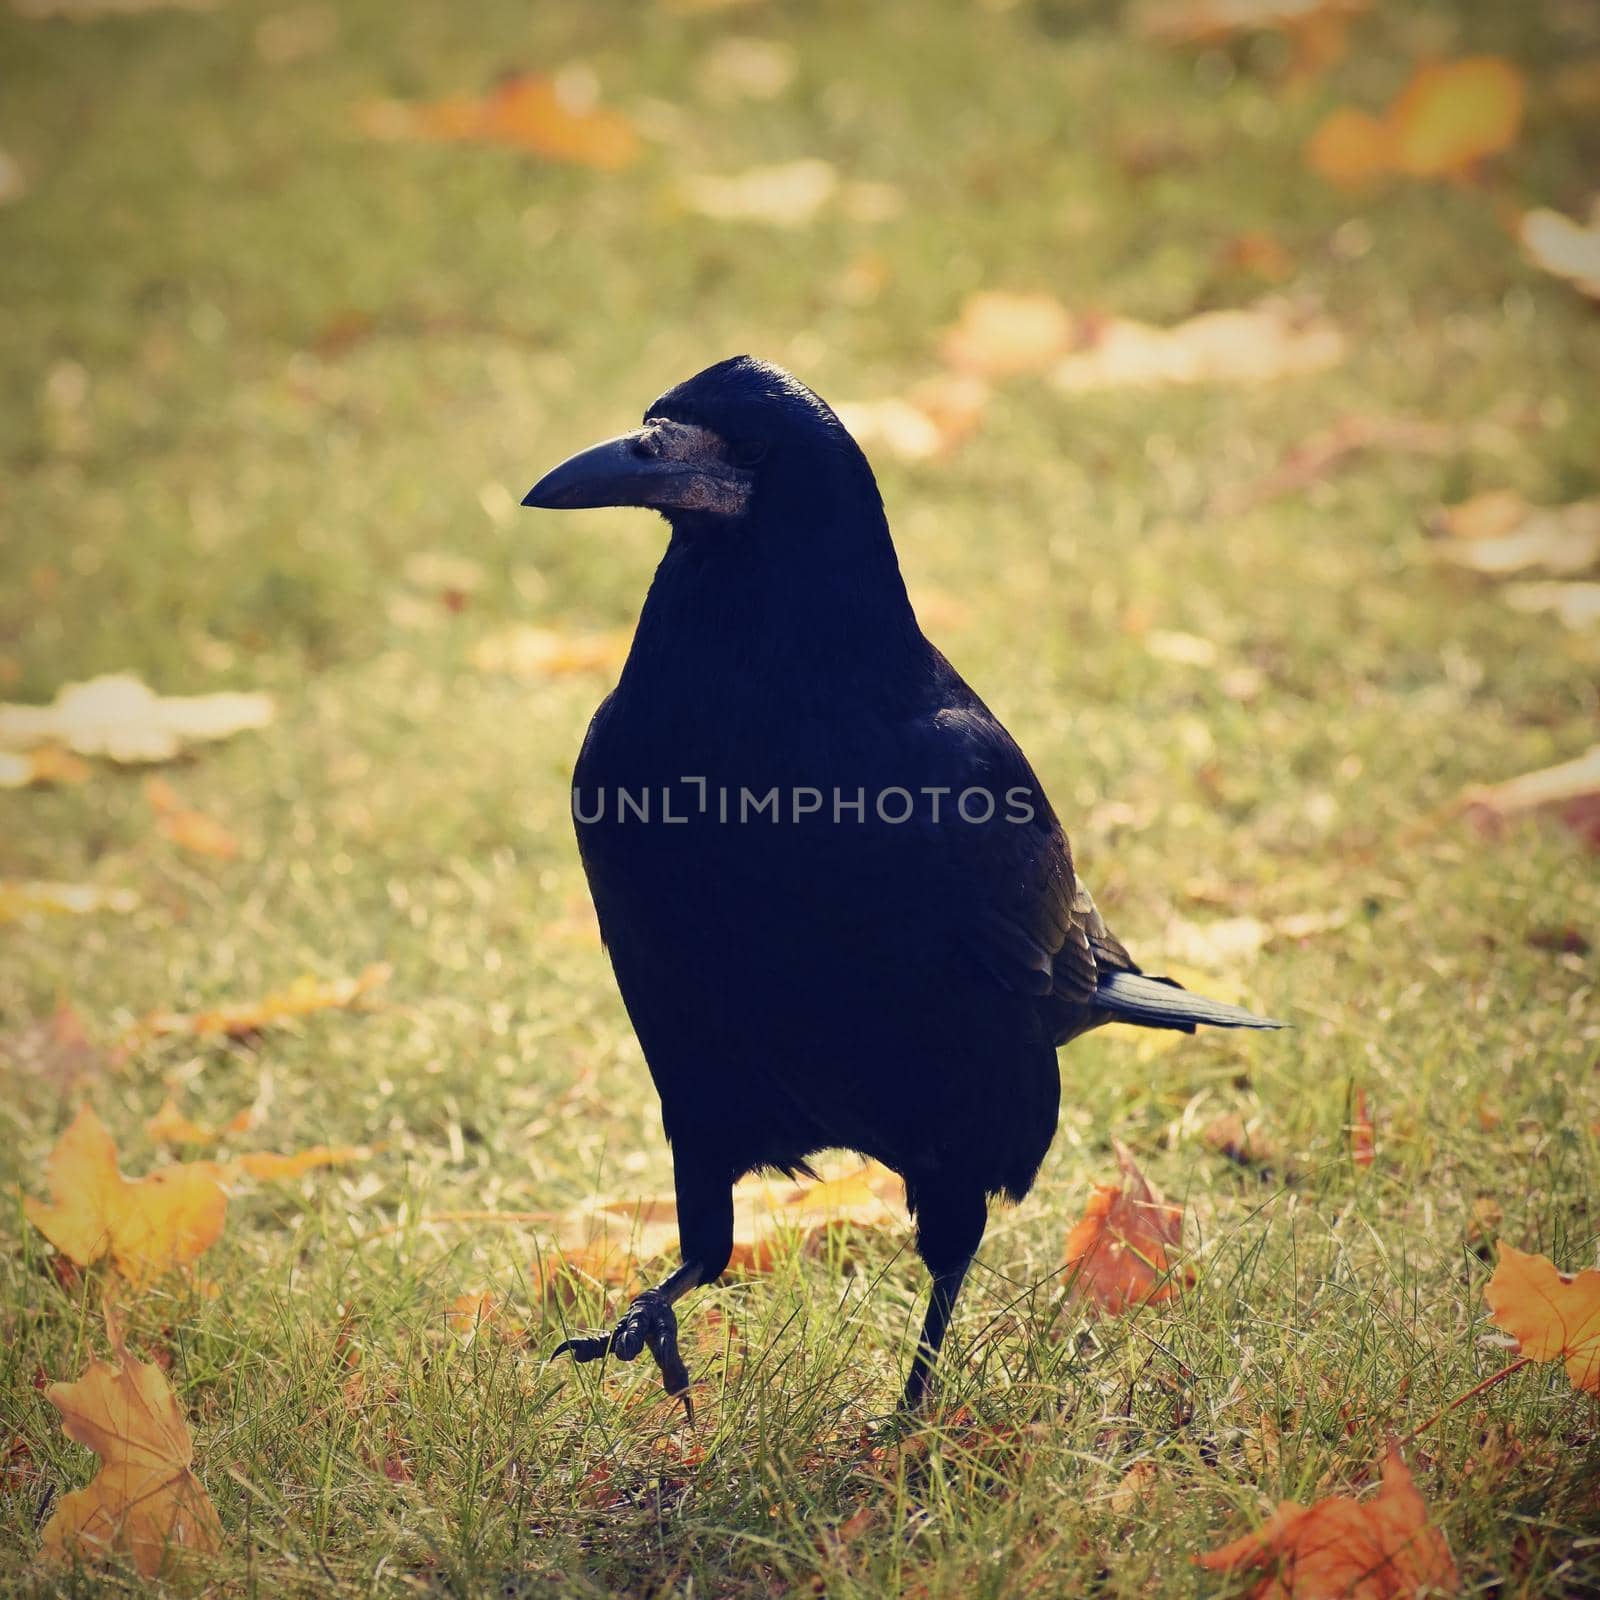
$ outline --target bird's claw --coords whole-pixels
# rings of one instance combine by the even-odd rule
[[[693,1423],[694,1413],[689,1391],[689,1375],[679,1352],[677,1340],[677,1320],[670,1303],[655,1289],[638,1294],[611,1334],[566,1339],[556,1348],[552,1357],[570,1353],[578,1363],[592,1362],[612,1353],[621,1361],[632,1361],[647,1347],[659,1369],[665,1394],[682,1401],[688,1422]]]

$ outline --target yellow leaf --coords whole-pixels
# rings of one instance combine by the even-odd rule
[[[1527,84],[1522,71],[1500,57],[1484,56],[1422,66],[1388,113],[1393,136],[1393,163],[1397,171],[1416,177],[1455,176],[1469,171],[1482,159],[1505,151],[1515,143],[1521,128]]]
[[[1484,1291],[1493,1323],[1517,1339],[1523,1355],[1537,1361],[1563,1360],[1573,1385],[1600,1398],[1600,1270],[1588,1269],[1573,1275],[1562,1274],[1544,1255],[1525,1253],[1502,1242],[1499,1246],[1499,1263]]]
[[[958,320],[944,335],[940,347],[943,360],[957,370],[985,378],[1002,378],[1046,369],[1072,346],[1077,330],[1076,319],[1056,298],[1044,293],[1022,294],[999,291],[984,291],[971,294],[962,306]]]
[[[86,763],[58,745],[45,745],[25,753],[0,750],[0,788],[21,788],[36,784],[80,784],[88,778],[91,770]]]
[[[258,1000],[232,1003],[193,1013],[151,1013],[132,1029],[130,1041],[179,1035],[198,1037],[243,1037],[323,1010],[347,1008],[386,982],[392,970],[386,963],[371,964],[356,977],[324,981],[303,974],[285,990],[271,992]]]
[[[626,630],[597,633],[574,633],[552,628],[517,623],[488,635],[477,642],[471,653],[472,664],[480,671],[527,679],[576,673],[617,671],[626,658],[632,635]]]
[[[161,1369],[130,1356],[115,1325],[110,1328],[116,1365],[93,1359],[77,1381],[51,1383],[44,1394],[61,1414],[64,1433],[102,1458],[100,1469],[88,1486],[65,1496],[42,1531],[42,1552],[52,1559],[101,1558],[113,1553],[126,1556],[147,1579],[171,1570],[185,1552],[213,1553],[221,1548],[222,1528],[208,1495],[192,1469],[193,1449],[187,1424]]]
[[[146,1134],[158,1142],[170,1144],[208,1145],[247,1131],[253,1119],[252,1109],[248,1107],[238,1113],[219,1129],[197,1123],[181,1112],[173,1099],[169,1096],[155,1114],[145,1121]]]
[[[223,693],[189,697],[160,697],[132,675],[116,673],[62,688],[51,706],[0,705],[0,746],[23,748],[54,741],[81,755],[102,755],[119,762],[152,762],[170,760],[188,743],[223,739],[243,730],[263,727],[273,719],[272,697],[264,694]]]
[[[46,1163],[46,1180],[53,1199],[49,1202],[24,1197],[25,1215],[53,1244],[77,1264],[87,1266],[109,1253],[118,1272],[133,1284],[143,1284],[198,1257],[221,1235],[227,1204],[223,1169],[210,1162],[171,1165],[137,1181],[124,1178],[118,1168],[115,1144],[95,1112],[85,1105],[59,1140]]]
[[[42,914],[57,915],[82,915],[104,910],[127,914],[139,905],[139,897],[133,890],[44,881],[6,879],[0,881],[0,924]]]
[[[366,1147],[346,1146],[331,1147],[318,1145],[292,1154],[281,1154],[269,1152],[248,1152],[237,1157],[233,1165],[249,1176],[263,1180],[291,1179],[317,1168],[348,1164],[367,1159],[371,1152]]]

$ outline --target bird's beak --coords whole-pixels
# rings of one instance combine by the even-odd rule
[[[542,477],[523,499],[523,506],[552,509],[634,506],[735,515],[743,511],[750,492],[752,475],[729,464],[724,444],[711,430],[670,422],[659,422],[593,446],[568,458]]]

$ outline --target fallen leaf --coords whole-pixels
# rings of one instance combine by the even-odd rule
[[[262,1180],[279,1180],[295,1178],[315,1169],[348,1164],[367,1159],[372,1152],[366,1147],[318,1145],[290,1154],[260,1151],[242,1153],[228,1165],[245,1175]]]
[[[1323,371],[1343,361],[1346,346],[1342,332],[1325,318],[1300,316],[1271,301],[1250,309],[1204,313],[1168,329],[1117,318],[1098,326],[1086,347],[1073,351],[1055,366],[1050,381],[1066,392],[1082,392],[1113,388],[1212,383],[1261,383]]]
[[[631,631],[625,630],[591,633],[574,633],[559,629],[516,623],[480,639],[471,650],[472,665],[480,671],[527,680],[574,673],[611,672],[619,671],[631,645]]]
[[[0,788],[16,789],[38,784],[78,784],[87,780],[91,770],[87,763],[58,745],[45,745],[25,753],[0,749]]]
[[[227,1204],[223,1169],[211,1162],[170,1165],[140,1180],[128,1180],[118,1170],[116,1146],[94,1110],[84,1105],[58,1141],[45,1166],[50,1203],[24,1196],[24,1214],[52,1243],[79,1266],[89,1266],[109,1253],[116,1270],[132,1284],[141,1285],[197,1258],[221,1235]]]
[[[1600,1270],[1586,1269],[1574,1275],[1560,1273],[1547,1257],[1518,1250],[1502,1241],[1499,1245],[1499,1262],[1484,1291],[1493,1323],[1518,1341],[1522,1355],[1539,1362],[1562,1360],[1574,1386],[1600,1398]]]
[[[185,805],[171,786],[161,779],[153,777],[146,780],[145,796],[157,816],[157,827],[162,836],[192,852],[222,859],[233,859],[238,853],[238,841],[217,821],[206,814]]]
[[[1600,848],[1600,744],[1579,758],[1495,784],[1468,788],[1456,806],[1485,833],[1496,833],[1508,820],[1542,812],[1552,812],[1590,844]]]
[[[168,1096],[156,1113],[145,1121],[145,1130],[148,1136],[159,1143],[182,1145],[210,1146],[248,1131],[253,1119],[253,1109],[246,1107],[218,1129],[197,1123],[182,1113],[172,1097]]]
[[[1481,56],[1420,66],[1394,103],[1379,117],[1347,106],[1332,112],[1315,131],[1307,150],[1307,162],[1316,173],[1341,186],[1357,187],[1381,176],[1399,175],[1420,178],[1459,178],[1469,175],[1484,159],[1510,149],[1520,134],[1526,95],[1526,78],[1518,68],[1499,57]]]
[[[430,103],[379,102],[362,107],[357,115],[363,130],[375,137],[486,144],[513,148],[551,160],[615,172],[633,163],[640,151],[640,140],[632,123],[620,113],[600,106],[594,76],[583,69],[570,69],[553,77],[536,74],[510,74],[481,97],[454,96]]]
[[[106,1317],[115,1365],[94,1358],[76,1381],[49,1384],[44,1396],[61,1413],[63,1433],[101,1458],[100,1470],[87,1486],[63,1497],[41,1534],[42,1554],[53,1560],[102,1559],[113,1554],[126,1556],[147,1579],[170,1574],[186,1554],[218,1552],[222,1544],[222,1527],[207,1492],[193,1470],[193,1444],[183,1414],[162,1370],[129,1354],[113,1317]]]
[[[524,1325],[506,1320],[504,1305],[488,1289],[458,1296],[446,1309],[446,1323],[450,1330],[465,1343],[469,1343],[480,1334],[491,1329],[509,1339],[520,1339],[528,1332]]]
[[[1375,1128],[1365,1089],[1358,1086],[1354,1093],[1351,1105],[1351,1119],[1347,1129],[1349,1146],[1352,1161],[1360,1167],[1371,1167],[1375,1158]]]
[[[803,158],[785,163],[755,167],[731,176],[691,175],[679,180],[679,191],[687,209],[712,220],[750,222],[792,229],[808,225],[841,188],[838,173],[831,163],[819,158]]]
[[[1520,241],[1529,259],[1544,270],[1571,283],[1589,298],[1600,299],[1600,196],[1591,202],[1588,222],[1583,224],[1550,209],[1536,209],[1524,215],[1518,229]]]
[[[1109,1507],[1113,1514],[1122,1518],[1128,1518],[1147,1508],[1158,1492],[1160,1485],[1160,1473],[1155,1461],[1145,1460],[1136,1462],[1128,1468],[1109,1496]]]
[[[1503,576],[1538,568],[1559,576],[1576,575],[1600,564],[1600,497],[1556,507],[1540,507],[1524,504],[1522,514],[1497,535],[1459,536],[1433,546],[1438,559],[1490,576]],[[1470,500],[1462,507],[1444,508],[1431,524],[1452,531],[1463,525],[1461,514],[1466,511],[1465,527],[1483,526],[1490,518],[1482,509],[1470,510],[1478,503]],[[1510,498],[1498,502],[1495,511],[1502,520],[1510,517]]]
[[[1208,971],[1233,972],[1253,961],[1271,937],[1272,930],[1267,924],[1252,916],[1240,915],[1200,923],[1177,917],[1170,920],[1163,936],[1162,949],[1170,958]]]
[[[1581,582],[1534,582],[1509,584],[1503,592],[1504,601],[1514,610],[1531,615],[1552,614],[1566,627],[1577,632],[1600,626],[1600,581]]]
[[[392,970],[387,963],[371,964],[356,977],[324,981],[302,974],[286,990],[272,992],[258,1000],[231,1003],[193,1013],[155,1012],[145,1017],[131,1029],[130,1042],[180,1035],[203,1039],[211,1037],[243,1037],[323,1010],[347,1008],[387,982]]]
[[[1457,1594],[1460,1580],[1443,1534],[1429,1522],[1428,1508],[1396,1448],[1389,1447],[1378,1495],[1365,1503],[1334,1495],[1307,1507],[1283,1500],[1263,1528],[1192,1560],[1211,1571],[1237,1572],[1269,1568],[1250,1592],[1250,1600],[1420,1600],[1421,1596]]]
[[[1423,520],[1429,534],[1467,540],[1497,539],[1511,533],[1527,520],[1533,509],[1520,493],[1511,489],[1499,488],[1480,492],[1457,504],[1440,507]]]
[[[1136,1305],[1175,1299],[1193,1275],[1188,1270],[1173,1272],[1172,1254],[1181,1244],[1182,1208],[1166,1203],[1140,1172],[1130,1151],[1118,1141],[1112,1142],[1123,1177],[1120,1183],[1096,1186],[1081,1220],[1072,1228],[1065,1245],[1064,1262],[1071,1271],[1070,1292],[1115,1316]]]
[[[224,739],[244,730],[263,728],[273,719],[272,697],[258,693],[220,693],[189,697],[161,697],[132,675],[114,673],[62,688],[50,706],[0,704],[0,747],[25,748],[54,741],[82,755],[100,755],[124,763],[165,761],[175,757],[186,744]]]
[[[869,453],[879,449],[905,460],[920,461],[946,456],[976,430],[988,399],[988,386],[980,379],[962,374],[950,374],[917,386],[909,396],[840,404],[836,413],[856,442]]]
[[[1201,1141],[1211,1149],[1240,1165],[1267,1165],[1277,1161],[1278,1155],[1276,1147],[1263,1131],[1259,1118],[1245,1119],[1241,1113],[1233,1111],[1219,1114],[1201,1130]]]
[[[940,357],[953,368],[978,377],[996,379],[1045,370],[1072,346],[1077,328],[1076,318],[1056,299],[1046,293],[1022,294],[999,291],[980,291],[969,296],[962,305],[957,322],[941,337]]]
[[[138,893],[128,889],[32,880],[0,879],[0,923],[11,922],[42,914],[85,915],[103,910],[126,915],[140,904]]]

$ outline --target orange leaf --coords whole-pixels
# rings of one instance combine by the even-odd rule
[[[1097,1185],[1082,1219],[1072,1229],[1065,1246],[1065,1265],[1075,1270],[1071,1292],[1088,1299],[1109,1314],[1117,1315],[1138,1304],[1155,1303],[1175,1298],[1192,1273],[1172,1274],[1172,1253],[1181,1243],[1182,1208],[1165,1203],[1139,1170],[1130,1151],[1118,1141],[1112,1141],[1124,1177],[1120,1184]]]
[[[48,1203],[24,1196],[25,1215],[56,1247],[80,1266],[87,1266],[109,1253],[118,1272],[133,1284],[143,1284],[199,1257],[221,1234],[227,1206],[223,1168],[209,1162],[170,1165],[140,1180],[128,1180],[118,1171],[116,1145],[94,1111],[84,1105],[58,1142],[47,1161],[46,1178],[53,1200]]]
[[[1484,56],[1421,66],[1389,112],[1395,170],[1416,177],[1456,176],[1470,171],[1480,160],[1511,148],[1520,132],[1526,94],[1526,78],[1518,68],[1498,57]]]
[[[1311,168],[1334,183],[1353,186],[1390,174],[1424,178],[1456,178],[1468,175],[1482,160],[1511,148],[1520,134],[1527,84],[1522,71],[1498,57],[1483,56],[1421,66],[1389,109],[1379,117],[1351,108],[1338,108],[1317,128],[1306,151]]]
[[[941,342],[942,359],[957,370],[986,378],[998,378],[1045,370],[1072,345],[1077,325],[1071,313],[1051,295],[985,291],[971,294],[962,306],[958,320],[945,334]]]
[[[238,1113],[218,1130],[198,1123],[181,1112],[173,1098],[168,1096],[155,1114],[146,1120],[145,1129],[148,1136],[160,1143],[185,1145],[212,1145],[228,1137],[246,1132],[253,1119],[253,1110],[248,1107]]]
[[[1285,1500],[1262,1528],[1193,1560],[1213,1572],[1269,1569],[1251,1593],[1251,1600],[1409,1600],[1414,1596],[1456,1594],[1460,1582],[1444,1536],[1428,1521],[1428,1508],[1397,1450],[1392,1445],[1385,1460],[1379,1494],[1363,1504],[1342,1496],[1327,1497],[1308,1508]]]
[[[157,829],[164,837],[193,852],[231,860],[238,854],[238,843],[225,827],[204,813],[185,806],[171,786],[160,778],[149,778],[145,785],[145,796],[157,816]]]
[[[387,981],[392,969],[384,963],[369,965],[359,976],[324,982],[307,975],[297,978],[287,989],[270,993],[259,1000],[233,1003],[194,1013],[152,1013],[135,1026],[130,1042],[173,1035],[240,1037],[323,1010],[346,1008]]]
[[[407,136],[429,141],[467,142],[506,146],[554,160],[610,171],[629,166],[639,156],[639,138],[631,122],[623,114],[595,105],[591,87],[579,73],[553,77],[526,73],[509,75],[482,97],[452,96],[436,102],[413,105],[386,103],[365,108],[360,116],[369,131],[380,137]]]
[[[161,1369],[130,1356],[108,1315],[115,1366],[96,1358],[77,1381],[52,1383],[44,1393],[61,1414],[64,1433],[102,1458],[100,1469],[88,1486],[65,1496],[42,1531],[42,1552],[55,1559],[102,1557],[114,1552],[127,1556],[146,1578],[155,1578],[183,1552],[216,1552],[222,1544],[222,1529],[206,1490],[192,1470],[193,1446],[184,1417]]]
[[[45,745],[25,753],[0,750],[0,788],[20,788],[35,784],[80,784],[87,780],[91,769],[87,763],[59,745]]]
[[[1386,124],[1365,111],[1345,106],[1334,111],[1316,129],[1307,148],[1307,162],[1314,172],[1336,184],[1347,187],[1358,187],[1392,170],[1391,134]]]
[[[317,1168],[348,1164],[366,1159],[371,1152],[364,1147],[346,1146],[333,1147],[318,1145],[290,1155],[270,1152],[249,1152],[241,1155],[231,1164],[246,1175],[263,1180],[291,1179]]]
[[[1566,1370],[1574,1386],[1600,1398],[1600,1270],[1587,1269],[1575,1275],[1562,1274],[1544,1255],[1525,1253],[1502,1242],[1499,1246],[1499,1263],[1484,1291],[1494,1324],[1516,1338],[1524,1355],[1536,1361],[1565,1360]]]
[[[1352,1162],[1363,1167],[1371,1167],[1375,1157],[1375,1129],[1364,1088],[1356,1088],[1351,1109],[1351,1121],[1347,1130]]]

